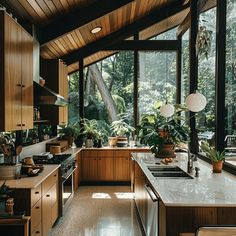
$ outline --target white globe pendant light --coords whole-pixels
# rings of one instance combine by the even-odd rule
[[[186,99],[186,104],[188,109],[193,112],[198,112],[204,109],[207,103],[206,98],[205,96],[200,93],[196,91],[196,92],[189,95],[188,96]]]
[[[174,113],[174,106],[171,104],[164,104],[166,105],[162,105],[160,108],[160,114],[165,117],[167,118],[172,116]]]

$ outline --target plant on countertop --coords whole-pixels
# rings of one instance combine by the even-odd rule
[[[64,139],[68,140],[70,146],[71,146],[74,140],[79,136],[80,132],[79,126],[77,121],[76,123],[69,125],[61,127],[61,129],[59,131],[60,136]]]
[[[205,152],[207,157],[211,160],[213,167],[213,172],[216,173],[221,173],[224,159],[225,159],[225,151],[219,152],[221,151],[217,151],[214,147],[210,147],[208,143],[206,141],[202,141],[200,146],[203,152]]]
[[[10,190],[8,186],[6,184],[6,179],[4,182],[0,187],[0,199],[5,199],[9,197],[9,196],[13,191],[14,190]]]
[[[107,142],[108,139],[109,127],[106,123],[105,121],[92,119],[93,120],[89,120],[85,118],[81,121],[83,122],[83,126],[81,129],[82,134],[86,137],[86,147],[92,147],[93,145],[96,147],[100,147],[102,146],[102,142]]]
[[[135,128],[131,126],[126,122],[124,118],[119,119],[121,120],[113,121],[111,125],[111,130],[113,134],[121,137],[125,137],[130,136],[133,131],[135,130]]]
[[[158,157],[175,157],[174,150],[174,146],[179,143],[183,142],[187,142],[189,139],[189,129],[186,125],[185,119],[180,116],[180,112],[188,109],[181,105],[175,105],[175,112],[173,116],[168,118],[163,117],[160,113],[159,106],[154,110],[154,113],[150,114],[146,114],[142,115],[139,130],[139,136],[142,144],[148,145],[151,149],[152,153],[153,153]]]

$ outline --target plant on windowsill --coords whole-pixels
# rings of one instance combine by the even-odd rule
[[[208,142],[202,141],[200,146],[203,152],[205,152],[207,157],[211,160],[213,168],[213,173],[221,173],[222,171],[223,164],[225,157],[225,151],[219,152],[221,151],[218,151],[214,148],[209,146]]]
[[[175,151],[175,145],[189,141],[189,129],[186,124],[186,122],[184,118],[180,116],[180,112],[188,109],[181,105],[175,105],[175,111],[174,115],[168,118],[163,117],[160,113],[159,106],[154,113],[150,114],[144,114],[141,119],[139,131],[139,136],[142,143],[149,146],[151,150],[155,155],[155,157],[163,158],[168,157],[172,157],[172,158],[176,156]]]
[[[77,121],[76,123],[69,125],[61,127],[61,130],[60,128],[59,133],[62,139],[64,139],[68,141],[68,145],[71,146],[72,146],[72,145],[74,141],[78,136],[80,134],[80,130]]]
[[[128,145],[128,138],[126,137],[129,137],[135,129],[135,128],[131,126],[126,122],[124,118],[119,119],[121,120],[113,121],[111,125],[111,130],[113,134],[117,136],[117,141],[116,143],[117,147],[124,147]]]

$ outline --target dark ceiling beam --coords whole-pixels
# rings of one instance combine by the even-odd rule
[[[110,51],[112,50],[123,51],[121,50],[130,51],[136,50],[141,51],[151,50],[166,51],[177,51],[179,46],[179,44],[178,40],[124,40],[122,41],[111,45],[105,46],[104,46],[103,50],[107,50]]]
[[[191,16],[190,12],[189,12],[183,21],[179,26],[177,30],[177,36],[181,36],[190,28]],[[199,15],[200,13],[209,9],[215,6],[216,4],[216,0],[199,0],[198,3],[198,11]]]
[[[187,4],[182,4],[183,1],[175,0],[173,3],[166,6],[153,11],[147,15],[140,19],[134,22],[129,24],[114,32],[83,47],[69,54],[64,56],[63,59],[68,65],[72,64],[76,62],[81,58],[84,58],[97,52],[103,50],[103,48],[107,46],[127,38],[153,25],[162,21],[167,18],[176,14],[190,6]]]
[[[133,0],[101,0],[97,1],[91,5],[83,8],[81,8],[73,12],[71,12],[46,26],[42,28],[41,29],[42,34],[41,32],[40,44],[43,45],[76,29],[84,26],[91,22],[112,12],[117,9],[133,2]]]

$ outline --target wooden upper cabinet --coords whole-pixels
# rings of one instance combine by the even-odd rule
[[[3,11],[0,11],[0,25],[1,23],[0,32],[1,37],[0,44],[0,55],[1,59],[0,70],[0,106],[1,110],[0,117],[0,131],[12,131],[33,128],[33,73],[32,69],[33,61],[33,39],[19,24]]]
[[[41,59],[40,68],[40,74],[45,80],[45,85],[53,91],[59,94],[65,98],[67,101],[68,97],[68,88],[67,71],[67,67],[63,62],[63,61],[57,59],[53,59],[47,60]],[[42,107],[41,112],[44,117],[42,118],[50,120],[52,124],[59,125],[66,125],[68,122],[68,109],[66,105],[66,107],[50,106],[44,107]]]

